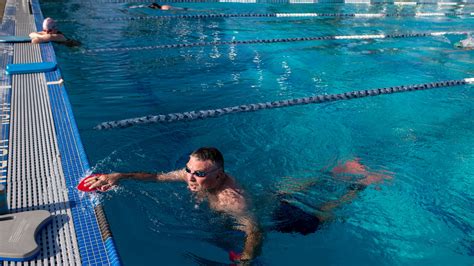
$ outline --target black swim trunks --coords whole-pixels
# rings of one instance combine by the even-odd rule
[[[276,198],[278,199],[279,205],[272,215],[274,226],[271,228],[274,230],[285,233],[298,233],[305,235],[316,232],[320,227],[322,223],[321,219],[314,214],[309,213],[294,205],[288,202],[288,200],[293,198],[290,194],[284,193],[280,193]],[[361,191],[365,189],[367,185],[359,183],[353,183],[348,186],[348,191]]]
[[[273,218],[275,224],[273,229],[280,232],[287,233],[299,233],[305,235],[316,232],[319,228],[321,223],[320,219],[314,215],[312,215],[293,205],[289,203],[283,199],[280,199],[278,208],[273,212],[272,218]]]

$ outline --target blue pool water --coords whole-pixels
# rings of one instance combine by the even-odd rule
[[[216,146],[224,153],[227,171],[238,179],[252,197],[256,214],[265,229],[272,226],[270,215],[277,204],[274,195],[276,190],[318,179],[319,183],[297,197],[309,211],[344,194],[347,183],[328,176],[325,171],[348,159],[358,158],[374,172],[392,173],[392,179],[380,185],[369,187],[354,200],[336,210],[336,219],[326,224],[317,232],[306,236],[266,231],[262,254],[255,262],[261,265],[472,265],[474,261],[474,189],[474,127],[474,87],[470,85],[338,102],[236,114],[213,119],[165,124],[154,124],[99,132],[92,128],[101,122],[153,114],[164,114],[302,97],[320,94],[474,77],[474,50],[459,50],[453,45],[463,37],[457,36],[372,40],[327,41],[250,45],[212,46],[194,48],[88,53],[84,50],[114,47],[131,47],[204,41],[237,40],[315,36],[442,31],[465,31],[474,29],[474,17],[442,17],[420,18],[411,17],[363,19],[359,18],[236,18],[114,21],[109,18],[163,15],[161,11],[128,8],[132,3],[116,3],[44,0],[42,4],[44,15],[68,21],[60,23],[61,31],[84,43],[79,49],[56,46],[57,55],[88,157],[95,172],[130,171],[168,171],[184,166],[191,151],[200,146]],[[166,265],[217,265],[228,262],[227,250],[241,250],[244,235],[228,227],[229,221],[195,201],[183,184],[155,184],[126,181],[116,190],[104,194],[103,202],[121,258],[125,265],[161,264]],[[194,13],[294,12],[355,13],[474,12],[474,5],[458,6],[328,5],[180,3],[175,5],[190,7]]]

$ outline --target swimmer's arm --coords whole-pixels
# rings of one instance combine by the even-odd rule
[[[340,198],[336,200],[328,202],[322,205],[319,209],[322,213],[317,213],[316,216],[322,221],[328,220],[332,218],[332,214],[331,211],[336,208],[343,204],[350,202],[357,197],[358,193],[364,190],[365,188],[373,183],[377,183],[384,179],[389,179],[392,177],[384,174],[372,173],[367,172],[364,178],[353,184],[349,185],[347,192]]]
[[[46,42],[50,40],[44,40],[45,36],[45,33],[43,32],[33,32],[29,34],[29,36],[32,40],[30,41],[34,44],[36,44]]]
[[[32,38],[32,43],[36,44],[41,43],[53,41],[56,42],[65,42],[68,40],[61,34],[45,34],[41,35],[37,35],[37,37]],[[31,36],[33,34],[30,34],[30,38]]]
[[[156,180],[159,181],[185,181],[186,179],[186,173],[184,169],[180,169],[178,170],[173,171],[166,173],[162,173],[156,174]]]
[[[348,191],[342,196],[339,199],[331,201],[325,203],[320,207],[318,208],[320,212],[315,214],[316,215],[320,221],[326,221],[332,219],[333,215],[332,216],[332,211],[336,208],[346,203],[351,202],[355,197],[356,199],[357,194],[367,186],[364,185],[359,183],[355,183],[355,184],[350,185]]]
[[[244,244],[244,247],[241,258],[242,261],[251,260],[258,256],[260,252],[263,236],[262,232],[255,221],[252,217],[248,216],[241,220],[241,230],[245,232],[246,236]]]
[[[31,42],[31,43],[36,44],[42,43],[46,41],[43,41],[41,37],[35,37],[37,38],[33,38]]]
[[[178,170],[166,173],[144,173],[140,172],[132,173],[117,173],[105,174],[98,176],[97,180],[91,179],[85,184],[91,188],[107,186],[113,186],[118,184],[119,180],[126,179],[131,179],[143,181],[153,181],[157,182],[170,181],[185,181],[185,173],[184,169],[180,169],[182,170]]]
[[[339,176],[350,175],[361,175],[365,178],[358,181],[359,182],[350,185],[348,191],[342,196],[338,199],[324,203],[321,207],[318,208],[318,211],[315,215],[322,221],[326,221],[332,219],[332,210],[340,206],[353,200],[357,196],[358,192],[364,189],[368,184],[364,183],[370,174],[364,165],[360,163],[358,158],[348,161],[341,165],[335,167],[331,170],[330,174],[335,177]]]
[[[170,7],[166,10],[177,11],[189,11],[189,9],[187,8],[180,7],[176,7],[172,6],[174,7]]]
[[[146,5],[134,5],[127,7],[131,9],[138,8],[144,8],[149,6]]]
[[[248,211],[246,203],[244,198],[240,197],[233,197],[230,204],[228,206],[226,211],[236,219],[238,225],[235,227],[239,230],[243,231],[246,235],[244,243],[244,248],[241,256],[241,260],[244,261],[252,260],[253,259],[260,254],[263,237],[261,230],[256,220],[252,214]]]
[[[29,37],[33,39],[33,38],[37,38],[43,36],[44,34],[44,32],[33,32],[29,34]]]
[[[184,169],[180,169],[180,170],[173,171],[165,173],[140,173],[142,172],[134,173],[116,173],[119,175],[118,179],[122,179],[127,178],[144,181],[159,181],[157,182],[166,181],[184,181],[185,179],[185,173]]]

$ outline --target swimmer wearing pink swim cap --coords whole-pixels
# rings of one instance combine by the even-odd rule
[[[56,23],[53,19],[48,17],[44,20],[42,25],[43,31],[48,32],[50,32],[57,31],[57,27]]]
[[[48,17],[43,21],[42,28],[43,30],[40,32],[33,32],[29,34],[32,43],[37,44],[47,42],[55,42],[64,44],[68,46],[77,46],[81,43],[75,40],[67,39],[62,32],[58,31],[56,23],[53,19]]]

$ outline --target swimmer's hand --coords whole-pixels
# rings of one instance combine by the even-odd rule
[[[229,260],[233,262],[231,265],[233,266],[238,265],[251,265],[251,262],[252,258],[244,253],[239,253],[231,250],[230,252],[229,250]]]
[[[105,191],[118,184],[118,182],[122,177],[123,176],[119,173],[114,173],[110,174],[99,174],[94,177],[95,178],[90,178],[84,182],[84,185],[90,189],[98,189],[101,191]]]

